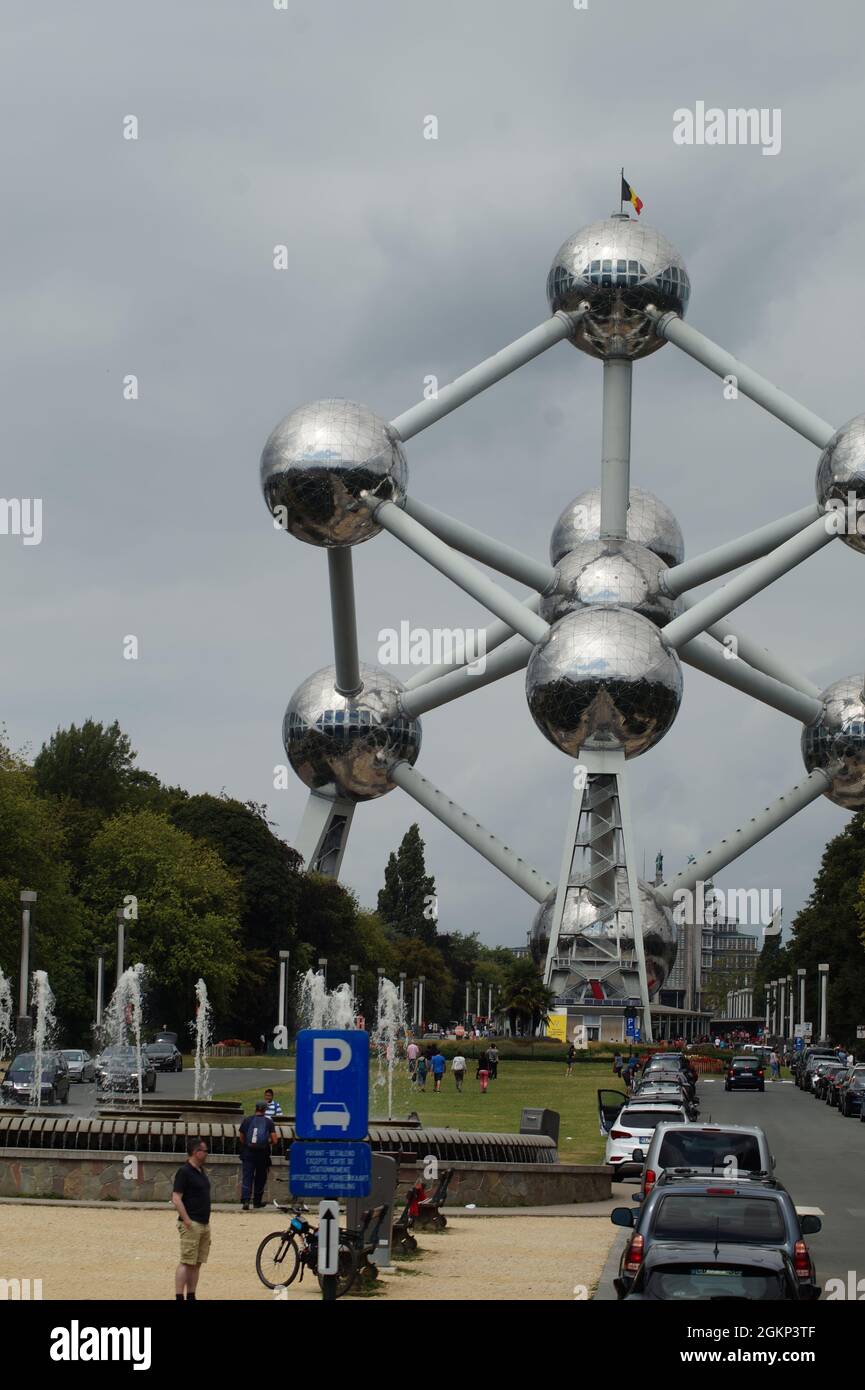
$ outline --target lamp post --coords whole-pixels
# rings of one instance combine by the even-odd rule
[[[792,975],[788,975],[787,980],[788,1016],[788,1028],[787,1035],[792,1042],[794,1036],[795,1020],[795,998],[794,983]]]
[[[797,972],[799,988],[799,1022],[801,1026],[806,1022],[805,1015],[805,985],[807,972],[805,968],[798,968]]]
[[[32,1022],[29,1011],[28,998],[30,942],[30,916],[32,908],[37,900],[37,892],[33,890],[21,890],[20,899],[22,910],[22,922],[19,991],[19,1007],[16,1034],[18,1048],[22,1050],[30,1047],[32,1036]]]
[[[418,1026],[422,1029],[424,1020],[425,990],[425,985],[426,979],[425,975],[419,975],[418,980]]]
[[[829,963],[822,963],[818,965],[820,992],[820,1025],[819,1042],[826,1042],[828,1035],[828,983]]]
[[[96,1007],[95,1020],[96,1028],[100,1029],[102,1025],[104,996],[104,956],[100,954],[97,958],[96,975]]]
[[[404,1008],[405,1000],[405,985],[408,972],[402,971],[399,974],[399,1000],[401,1013]]]
[[[355,1002],[357,998],[357,984],[360,968],[358,964],[350,964],[350,985],[352,998]]]
[[[325,985],[327,980],[327,957],[320,957],[318,960],[318,968],[323,978]]]
[[[780,1003],[779,1012],[779,1035],[783,1041],[786,1018],[786,977],[781,977],[778,982]]]
[[[476,982],[476,1017],[480,1017],[481,1013],[481,1000],[482,982]]]
[[[289,950],[279,950],[279,985],[278,1016],[277,1023],[280,1029],[287,1029],[287,987],[288,965],[290,954]]]
[[[465,1026],[467,1027],[469,1023],[470,1011],[470,984],[467,980],[465,988]]]
[[[770,1033],[770,1018],[771,996],[771,987],[770,982],[766,981],[764,985],[765,1019],[765,1023],[764,1027],[767,1038]]]
[[[124,914],[123,909],[119,908],[116,912],[117,932],[117,973],[116,977],[118,984],[124,972],[125,925],[126,920]]]

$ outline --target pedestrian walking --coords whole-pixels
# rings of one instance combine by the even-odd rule
[[[497,1075],[499,1058],[499,1052],[494,1042],[487,1050],[487,1055],[490,1066],[490,1080],[497,1079]]]
[[[424,1055],[420,1054],[417,1059],[415,1074],[415,1082],[419,1090],[425,1091],[425,1087],[427,1074],[427,1062]]]
[[[452,1060],[451,1067],[457,1091],[462,1092],[466,1066],[466,1058],[459,1053]]]
[[[773,1082],[779,1080],[780,1068],[780,1061],[777,1052],[773,1049],[770,1055],[770,1061],[771,1079]]]
[[[568,1048],[566,1063],[566,1077],[570,1077],[572,1073],[572,1069],[576,1058],[576,1049],[573,1041]]]
[[[482,1051],[478,1059],[478,1063],[476,1073],[476,1077],[480,1083],[480,1089],[481,1093],[487,1092],[490,1074],[490,1065],[488,1056],[486,1051]]]
[[[266,1102],[262,1100],[255,1103],[255,1113],[243,1119],[239,1128],[242,1172],[241,1197],[243,1211],[249,1211],[251,1195],[254,1209],[263,1207],[263,1194],[269,1168],[271,1164],[270,1150],[277,1137],[274,1122],[265,1114]]]
[[[264,1090],[265,1109],[265,1113],[267,1117],[271,1119],[283,1113],[280,1103],[274,1097],[274,1092],[270,1087]]]
[[[417,1062],[420,1050],[416,1042],[412,1041],[407,1044],[406,1052],[408,1064],[408,1070],[410,1078],[414,1078],[417,1066]]]
[[[617,1052],[614,1057],[613,1062],[613,1073],[619,1078],[621,1079],[624,1062],[621,1052]]]
[[[175,1300],[195,1301],[201,1266],[207,1260],[211,1245],[210,1218],[211,1210],[210,1182],[204,1170],[208,1153],[207,1142],[198,1137],[187,1140],[187,1161],[176,1171],[171,1200],[178,1214],[178,1230],[180,1238],[180,1260],[175,1273]]]
[[[442,1054],[435,1050],[431,1058],[430,1065],[434,1081],[434,1092],[438,1093],[441,1089],[442,1080],[446,1066],[446,1060]]]

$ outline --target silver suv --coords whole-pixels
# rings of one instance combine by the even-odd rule
[[[640,1195],[646,1198],[664,1170],[685,1169],[711,1177],[713,1173],[730,1177],[756,1172],[774,1175],[775,1160],[763,1130],[756,1126],[697,1124],[663,1123],[655,1129],[644,1155],[644,1163],[640,1183]]]

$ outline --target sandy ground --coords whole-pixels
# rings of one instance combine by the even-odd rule
[[[444,1233],[419,1233],[419,1254],[383,1276],[371,1301],[414,1300],[570,1300],[588,1295],[598,1280],[615,1233],[608,1217],[455,1216]],[[169,1211],[41,1206],[0,1204],[0,1278],[42,1278],[42,1299],[151,1300],[171,1298],[178,1247],[175,1217]],[[281,1224],[277,1212],[237,1213],[213,1212],[213,1241],[210,1260],[202,1271],[199,1292],[202,1300],[271,1300],[274,1296],[256,1278],[254,1259],[261,1238]],[[317,1285],[307,1276],[302,1287],[290,1286],[287,1299],[321,1298]]]

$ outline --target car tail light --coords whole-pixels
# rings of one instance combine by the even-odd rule
[[[756,1073],[758,1077],[762,1077],[764,1074],[764,1072],[762,1068],[758,1068]]]
[[[799,1279],[810,1279],[812,1275],[812,1265],[810,1255],[806,1243],[801,1239],[795,1242],[793,1257],[794,1270]]]
[[[654,1170],[647,1169],[645,1174],[644,1189],[645,1194],[648,1194],[652,1189],[656,1181],[656,1174]]]
[[[644,1249],[644,1239],[642,1235],[636,1235],[631,1239],[626,1256],[624,1266],[624,1270],[629,1273],[637,1273],[641,1267]]]
[[[614,1129],[610,1131],[610,1137],[615,1140],[628,1139],[633,1137],[629,1132]]]
[[[736,1196],[736,1189],[732,1188],[723,1188],[718,1187],[714,1188],[706,1188],[706,1195],[719,1196]]]

